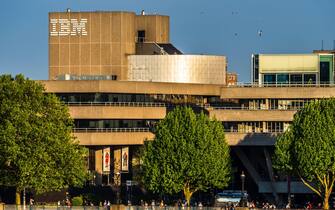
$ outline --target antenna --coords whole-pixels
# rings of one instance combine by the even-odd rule
[[[324,46],[323,48],[324,44],[323,39],[322,41],[321,49],[323,52],[324,48]]]

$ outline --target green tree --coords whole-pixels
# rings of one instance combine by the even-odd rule
[[[9,75],[2,75],[0,78],[0,179],[0,185],[16,187],[17,191],[16,196],[16,203],[20,205],[20,192],[25,189],[32,189],[39,193],[61,189],[70,185],[77,186],[82,185],[86,178],[85,160],[86,150],[78,144],[71,133],[73,122],[65,105],[61,103],[55,95],[44,93],[44,88],[42,84],[26,79],[21,74],[13,78]]]
[[[278,139],[275,146],[274,167],[281,171],[298,176],[304,184],[323,199],[323,209],[329,209],[329,197],[333,188],[335,177],[335,99],[324,99],[312,102],[296,113],[292,124],[286,132],[281,136]]]
[[[142,158],[143,158],[143,182],[148,189],[156,193],[164,193],[171,194],[183,191],[185,198],[189,205],[192,194],[197,191],[205,191],[211,187],[222,188],[228,185],[230,179],[231,171],[230,151],[228,145],[225,140],[224,131],[222,124],[215,120],[211,120],[203,113],[196,115],[191,108],[185,107],[177,107],[162,120],[157,124],[156,128],[154,141],[146,142]]]

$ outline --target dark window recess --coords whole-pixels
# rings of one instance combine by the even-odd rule
[[[277,74],[277,83],[280,84],[288,84],[289,82],[289,75],[287,74]]]
[[[314,74],[304,74],[304,84],[316,84],[316,75]]]
[[[290,83],[293,84],[302,84],[302,74],[291,74],[290,77]]]
[[[139,30],[137,33],[137,41],[140,42],[145,42],[145,30]]]
[[[264,74],[264,83],[267,84],[275,84],[276,82],[276,74]]]
[[[320,83],[323,84],[329,84],[330,80],[330,67],[329,69],[330,65],[329,62],[320,62]]]
[[[111,79],[112,77],[112,80],[117,80],[117,75],[112,75]]]
[[[258,82],[259,72],[259,55],[255,55],[254,60],[254,82]]]

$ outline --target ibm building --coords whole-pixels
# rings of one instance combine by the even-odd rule
[[[95,185],[113,184],[117,183],[121,185],[134,179],[139,169],[139,150],[145,141],[153,139],[152,129],[158,121],[164,118],[175,106],[184,105],[190,106],[197,112],[204,111],[209,117],[218,119],[224,126],[226,139],[231,147],[231,153],[233,160],[233,178],[229,188],[233,190],[241,189],[240,175],[243,170],[246,175],[246,188],[249,194],[269,196],[277,199],[287,194],[288,190],[293,194],[312,193],[297,180],[292,179],[290,190],[287,184],[287,178],[273,171],[271,162],[276,136],[286,130],[296,112],[311,100],[335,97],[334,76],[334,51],[315,51],[309,54],[256,54],[251,56],[252,84],[239,85],[231,74],[227,73],[227,60],[225,56],[217,55],[195,55],[185,54],[176,48],[170,41],[170,22],[168,16],[142,13],[138,15],[133,12],[68,12],[53,12],[49,14],[49,80],[41,81],[45,86],[47,92],[54,93],[68,106],[75,123],[74,134],[81,144],[89,149],[88,168],[94,175]]]

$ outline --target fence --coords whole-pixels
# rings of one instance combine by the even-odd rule
[[[220,210],[223,208],[217,207],[181,207],[167,206],[163,207],[155,206],[133,206],[117,205],[107,206],[109,207],[101,206],[73,206],[69,207],[65,206],[60,206],[38,205],[26,205],[26,206],[25,210]],[[4,210],[24,210],[24,209],[23,205],[4,205]]]

